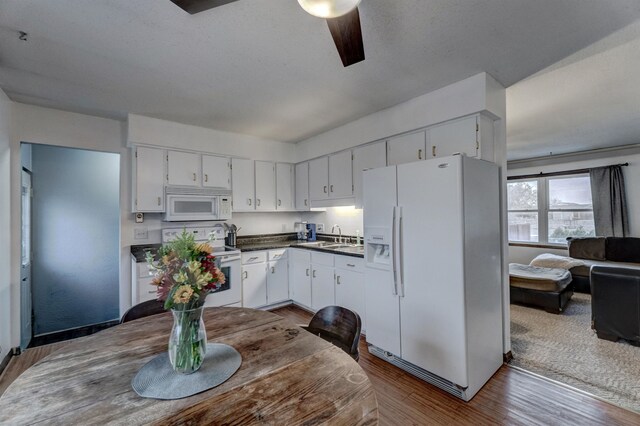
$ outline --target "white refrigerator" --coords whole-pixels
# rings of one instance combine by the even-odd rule
[[[367,340],[370,352],[465,400],[469,401],[502,364],[502,319],[500,210],[498,167],[493,163],[458,155],[364,171],[363,179]]]

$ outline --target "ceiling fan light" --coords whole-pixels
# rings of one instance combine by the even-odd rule
[[[357,7],[361,0],[298,0],[298,2],[303,9],[308,13],[319,18],[334,18],[345,15]]]

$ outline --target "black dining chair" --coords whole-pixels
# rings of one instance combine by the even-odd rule
[[[122,317],[120,322],[121,324],[141,318],[165,312],[164,305],[164,301],[154,300],[150,300],[138,304],[128,309]]]
[[[357,313],[344,307],[336,306],[328,306],[319,310],[312,318],[308,326],[301,326],[307,331],[322,338],[338,347],[351,356],[354,360],[359,361],[359,355],[358,345],[361,332],[361,319]]]

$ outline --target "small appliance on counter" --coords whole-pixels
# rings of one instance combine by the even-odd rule
[[[303,222],[295,222],[294,225],[294,231],[297,235],[297,239],[301,241],[306,241],[307,239],[307,226],[306,228],[307,222],[305,221],[301,221]]]
[[[308,223],[306,224],[307,234],[307,241],[316,241],[316,224],[314,223]]]
[[[235,224],[227,225],[225,222],[224,227],[226,232],[225,243],[227,246],[232,247],[236,247],[237,239],[237,233],[239,229]]]

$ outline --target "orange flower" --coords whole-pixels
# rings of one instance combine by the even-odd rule
[[[194,292],[192,288],[188,285],[182,285],[176,289],[173,299],[174,299],[174,303],[188,303],[192,296]]]

